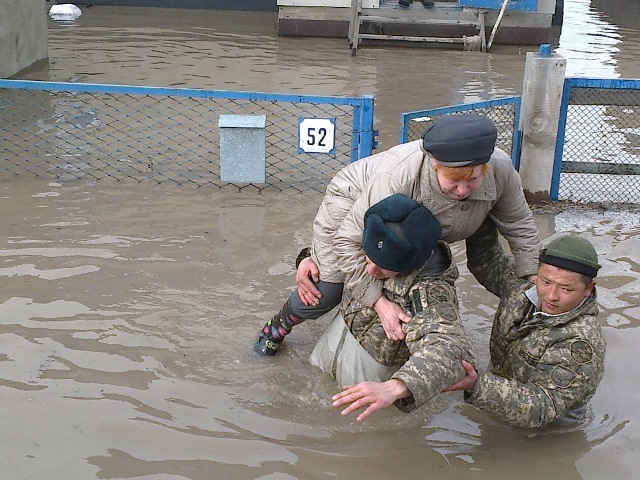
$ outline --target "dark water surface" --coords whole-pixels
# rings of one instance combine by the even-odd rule
[[[640,266],[640,217],[638,208],[535,208],[535,220],[544,239],[558,232],[579,232],[593,241],[602,256],[598,292],[608,344],[607,372],[584,424],[571,428],[549,428],[533,431],[512,428],[462,403],[461,394],[445,394],[409,416],[391,408],[361,424],[339,415],[328,403],[337,385],[305,361],[324,325],[311,321],[296,328],[280,357],[258,359],[249,351],[261,324],[280,307],[293,283],[293,261],[298,250],[307,243],[320,196],[253,195],[145,184],[62,182],[51,179],[14,178],[0,182],[0,406],[4,430],[0,451],[3,478],[99,479],[390,479],[638,479],[639,422]],[[327,95],[374,95],[381,148],[397,142],[400,112],[520,93],[526,49],[496,46],[487,54],[426,48],[362,48],[351,58],[345,40],[277,38],[274,14],[261,13],[96,7],[85,8],[77,22],[49,24],[49,64],[22,74],[24,78],[100,83],[169,86]],[[639,10],[619,1],[565,0],[565,26],[557,32],[556,51],[568,58],[568,76],[640,78]],[[453,245],[463,276],[458,284],[465,324],[483,368],[488,362],[488,335],[496,302],[467,273],[462,245]]]

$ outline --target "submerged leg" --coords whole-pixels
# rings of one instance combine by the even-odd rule
[[[264,356],[272,356],[276,355],[286,335],[290,333],[293,326],[303,322],[305,319],[294,316],[287,301],[283,306],[281,310],[268,321],[262,329],[254,348],[257,353]]]

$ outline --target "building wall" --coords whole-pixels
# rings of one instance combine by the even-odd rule
[[[276,0],[86,0],[86,3],[90,3],[94,5],[115,6],[150,7],[163,8],[182,8],[205,9],[247,11],[256,11],[277,12],[277,5]]]
[[[47,11],[45,7],[45,0],[0,0],[0,78],[6,78],[10,77],[39,60],[47,58],[48,54],[47,19]]]

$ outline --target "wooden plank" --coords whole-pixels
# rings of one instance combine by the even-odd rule
[[[359,37],[361,39],[380,40],[403,41],[419,42],[442,43],[464,43],[464,38],[444,37],[425,37],[388,35],[360,34]]]
[[[479,22],[475,21],[445,19],[429,19],[403,18],[374,15],[361,15],[362,22],[363,21],[386,23],[395,23],[415,25],[415,24],[426,25],[442,25],[465,26],[477,26]]]
[[[350,45],[357,47],[358,42],[357,37],[360,29],[361,21],[360,23],[361,4],[361,0],[351,0],[350,12],[349,29],[348,37]]]
[[[350,0],[278,0],[277,2],[278,6],[289,7],[313,7],[350,8]],[[379,0],[363,0],[363,7],[368,8],[379,8]]]
[[[509,2],[509,0],[503,0],[503,3],[500,11],[491,33],[486,47],[487,51],[489,51],[492,45],[494,37],[497,31],[506,9],[507,5]]]

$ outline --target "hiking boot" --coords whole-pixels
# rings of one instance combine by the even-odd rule
[[[278,353],[280,346],[284,339],[285,338],[275,339],[271,338],[267,335],[261,334],[254,346],[254,351],[258,354],[262,356],[274,356]]]
[[[426,8],[433,8],[434,6],[434,2],[430,0],[421,0],[422,5]]]
[[[413,0],[399,0],[398,2],[401,7],[408,7],[412,4]]]
[[[305,320],[291,314],[288,306],[286,303],[281,310],[268,321],[262,329],[258,338],[254,346],[254,351],[260,355],[265,356],[272,356],[276,355],[286,335],[290,333],[293,326]]]

